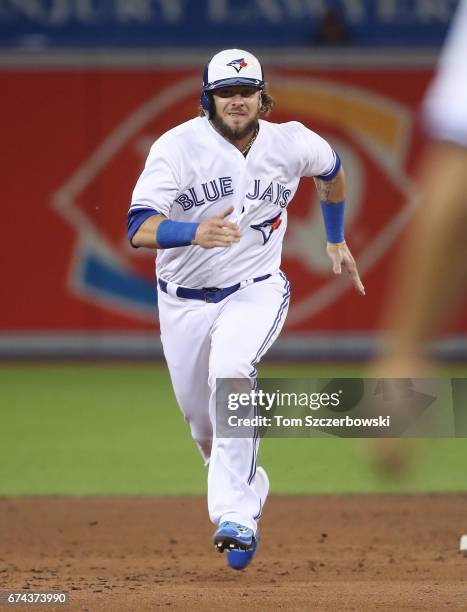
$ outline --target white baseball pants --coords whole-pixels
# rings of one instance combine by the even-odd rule
[[[216,525],[226,520],[234,521],[249,527],[256,532],[257,524],[267,493],[259,477],[255,482],[258,441],[256,435],[249,438],[216,438],[215,433],[216,405],[216,378],[242,378],[254,381],[257,373],[255,367],[278,336],[285,320],[289,303],[289,284],[284,274],[280,272],[267,279],[244,287],[218,303],[207,303],[203,301],[175,297],[158,290],[158,300],[162,343],[177,401],[191,430],[192,435],[209,469],[208,478],[208,508],[211,521]]]

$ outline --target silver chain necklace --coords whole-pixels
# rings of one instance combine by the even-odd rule
[[[241,152],[245,157],[247,153],[248,153],[256,139],[259,131],[258,127],[256,127],[255,131],[252,137],[246,146],[241,151]]]

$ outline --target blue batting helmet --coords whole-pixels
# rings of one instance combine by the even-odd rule
[[[261,65],[256,57],[247,51],[236,49],[229,49],[220,52],[213,56],[213,57],[205,67],[203,75],[203,87],[200,101],[206,115],[209,117],[212,110],[210,97],[206,93],[225,86],[246,85],[253,86],[263,90],[265,85],[264,77],[264,73]]]

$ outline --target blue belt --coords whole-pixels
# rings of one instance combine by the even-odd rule
[[[218,303],[244,286],[248,284],[259,282],[271,277],[271,274],[267,274],[262,276],[254,278],[245,285],[240,282],[232,286],[224,288],[210,288],[194,289],[178,286],[176,290],[176,295],[181,298],[200,300],[210,303]],[[168,293],[167,282],[159,278],[158,283],[160,288],[163,292]]]

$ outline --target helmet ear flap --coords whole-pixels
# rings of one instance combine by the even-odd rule
[[[209,96],[205,89],[208,85],[208,77],[209,63],[207,63],[204,69],[203,74],[203,89],[200,98],[200,102],[206,116],[209,120],[211,114],[212,108],[212,100]]]
[[[210,117],[212,110],[212,99],[208,93],[204,91],[201,95],[200,100],[201,105],[208,119]]]

